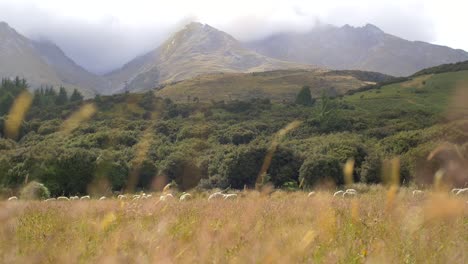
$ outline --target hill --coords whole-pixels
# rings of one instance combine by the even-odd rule
[[[326,25],[318,26],[307,33],[280,33],[258,40],[243,44],[247,47],[261,54],[277,59],[321,66],[333,69],[354,69],[379,72],[395,76],[407,76],[425,68],[446,63],[450,63],[468,60],[468,53],[462,50],[456,50],[448,47],[435,45],[419,41],[409,41],[386,33],[374,25],[368,24],[363,27],[352,27],[348,25],[341,27]]]
[[[313,97],[319,97],[324,91],[334,96],[343,94],[348,91],[353,90],[382,81],[392,79],[392,77],[377,73],[353,71],[304,70],[278,70],[274,71],[253,73],[222,73],[202,75],[190,79],[161,86],[156,93],[158,96],[167,97],[177,101],[185,101],[196,98],[201,101],[240,100],[249,100],[255,98],[267,98],[274,101],[285,101],[289,102],[294,101],[297,94],[303,86],[309,86]]]
[[[159,47],[152,51],[131,61],[118,70],[105,75],[112,82],[112,88],[105,93],[121,92],[125,90],[132,91],[142,91],[154,88],[160,84],[183,80],[202,74],[217,72],[235,73],[240,72],[251,72],[266,71],[275,69],[298,68],[311,68],[311,66],[272,59],[244,48],[240,43],[231,36],[208,25],[199,23],[191,23],[173,35]]]
[[[18,33],[6,23],[0,21],[0,76],[10,78],[18,76],[22,78],[26,78],[32,89],[38,88],[43,85],[64,86],[69,90],[77,88],[87,97],[92,96],[96,93],[96,89],[104,87],[107,83],[103,79],[88,72],[76,64],[69,58],[56,46],[50,43],[33,41],[23,36]]]
[[[55,195],[92,193],[97,196],[126,188],[148,190],[168,181],[176,181],[182,190],[193,188],[228,188],[242,189],[246,185],[253,188],[268,152],[275,146],[271,163],[266,172],[268,181],[278,188],[297,188],[300,182],[312,188],[324,180],[339,185],[343,184],[342,166],[350,157],[355,159],[354,181],[373,183],[384,181],[381,171],[382,161],[399,156],[401,161],[401,181],[407,184],[429,184],[433,182],[433,176],[440,168],[445,171],[443,180],[448,185],[463,186],[468,179],[467,147],[468,130],[466,101],[468,97],[468,70],[419,76],[406,81],[338,97],[321,96],[310,106],[253,99],[246,101],[231,100],[222,102],[184,101],[176,102],[154,96],[152,91],[142,94],[121,94],[110,96],[100,96],[82,103],[78,101],[59,104],[54,100],[47,100],[48,94],[43,95],[44,99],[34,103],[21,124],[18,141],[0,137],[0,186],[4,192],[15,192],[26,179],[41,181]],[[0,117],[0,132],[5,131],[6,117]],[[70,123],[75,124],[76,129],[63,129]],[[95,189],[88,189],[91,183],[100,183]]]

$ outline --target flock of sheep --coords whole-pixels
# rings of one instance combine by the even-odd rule
[[[166,201],[174,200],[185,201],[190,200],[194,197],[189,193],[184,192],[177,198],[171,193],[164,193],[159,197],[159,201],[163,202]],[[208,200],[217,200],[215,199],[230,200],[237,199],[239,194],[232,193],[226,194],[222,192],[216,192],[209,195]],[[117,199],[122,200],[133,200],[131,201],[144,200],[154,197],[150,194],[141,193],[143,194],[136,194],[131,196],[122,194],[117,196]],[[82,197],[74,196],[68,197],[62,196],[55,198],[51,198],[44,200],[45,202],[58,201],[91,200],[91,196],[87,195]],[[354,189],[348,189],[344,190],[341,190],[334,192],[333,197],[340,197],[355,196],[359,193]],[[452,195],[458,196],[468,194],[468,188],[455,188],[451,190]],[[415,190],[411,193],[413,197],[425,195],[425,192],[421,190]],[[17,201],[19,197],[13,196],[9,198],[8,197],[7,201]],[[316,196],[316,192],[312,191],[313,192],[308,193],[308,197]],[[98,200],[106,200],[109,198],[102,196]]]

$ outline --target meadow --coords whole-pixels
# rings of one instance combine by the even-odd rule
[[[312,197],[301,191],[287,192],[278,190],[273,192],[241,191],[237,200],[207,200],[207,192],[194,193],[194,199],[182,202],[177,199],[161,202],[155,193],[153,199],[135,201],[111,199],[104,200],[52,202],[30,201],[0,202],[0,262],[5,263],[334,263],[467,263],[468,256],[468,205],[465,197],[454,196],[445,191],[427,191],[422,195],[414,197],[410,188],[385,187],[381,185],[357,185],[357,197],[333,197],[333,192],[321,190]]]

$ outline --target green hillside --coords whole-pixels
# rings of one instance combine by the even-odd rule
[[[312,106],[302,106],[291,103],[279,103],[265,99],[213,101],[186,101],[175,102],[167,98],[156,97],[153,93],[104,96],[83,102],[54,103],[58,100],[43,100],[38,104],[33,104],[22,123],[18,140],[0,138],[0,185],[4,195],[12,195],[27,181],[36,180],[45,184],[53,195],[90,193],[96,195],[135,187],[144,190],[161,188],[161,182],[176,181],[182,190],[193,188],[234,188],[253,187],[261,179],[277,187],[296,188],[300,185],[307,188],[330,182],[344,184],[341,167],[350,157],[355,159],[354,180],[366,183],[382,182],[382,162],[398,155],[401,159],[401,181],[407,184],[432,184],[434,172],[445,167],[444,181],[457,186],[463,186],[467,180],[468,136],[468,125],[466,104],[468,96],[468,70],[415,77],[411,80],[349,95],[333,97],[319,96]],[[429,160],[427,156],[443,142],[451,143],[442,156]],[[81,110],[83,103],[96,106],[96,113],[88,121]],[[1,88],[3,98],[13,98],[22,90],[21,88]],[[262,177],[258,178],[265,157],[274,150],[271,162]],[[446,167],[448,161],[442,157],[456,155],[455,167]],[[5,130],[7,117],[4,110],[0,125],[0,132]],[[76,124],[76,129],[64,129],[71,124]],[[280,135],[276,133],[285,128]]]
[[[189,99],[197,98],[198,100],[208,102],[212,100],[218,101],[223,100],[227,101],[232,100],[249,100],[255,98],[267,98],[273,101],[280,102],[286,101],[290,102],[294,101],[296,95],[303,86],[309,86],[313,97],[319,97],[324,90],[333,95],[343,94],[349,91],[378,82],[378,81],[392,79],[390,76],[377,73],[356,71],[301,70],[279,70],[275,71],[252,73],[222,73],[203,75],[187,80],[163,86],[155,93],[159,96],[166,97],[176,101],[185,102]]]

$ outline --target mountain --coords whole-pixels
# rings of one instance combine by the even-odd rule
[[[201,75],[193,78],[170,84],[164,86],[155,93],[159,96],[171,98],[173,101],[184,102],[194,99],[198,101],[228,101],[237,100],[246,101],[256,98],[269,99],[272,101],[281,102],[285,101],[290,102],[294,101],[298,93],[303,86],[309,86],[312,96],[318,98],[324,92],[334,96],[339,95],[380,82],[386,81],[395,79],[393,77],[378,73],[371,72],[351,71],[333,71],[321,69],[308,70],[294,69],[289,70],[280,70],[252,73],[220,73]]]
[[[335,69],[354,69],[379,72],[396,76],[408,76],[422,69],[442,64],[468,60],[468,53],[462,50],[456,50],[448,47],[435,45],[418,41],[409,41],[386,33],[374,25],[368,24],[363,27],[354,27],[347,25],[340,27],[325,25],[318,26],[306,33],[279,33],[260,40],[244,43],[244,46],[266,56],[282,60],[315,65]]]
[[[160,84],[173,82],[193,77],[204,73],[223,72],[229,73],[240,72],[252,72],[291,68],[311,68],[311,66],[277,60],[256,53],[245,48],[235,39],[231,36],[210,26],[199,23],[190,23],[172,36],[160,46],[154,50],[129,62],[120,69],[105,75],[110,79],[112,88],[106,92],[111,93],[124,90],[139,91],[154,88]]]
[[[94,95],[97,90],[102,89],[108,84],[104,79],[86,71],[86,70],[79,66],[64,54],[62,50],[53,44],[48,42],[40,42],[31,40],[18,33],[5,22],[0,22],[0,77],[12,77],[19,76],[26,79],[33,89],[44,85],[63,86],[69,90],[78,89],[87,97]]]

